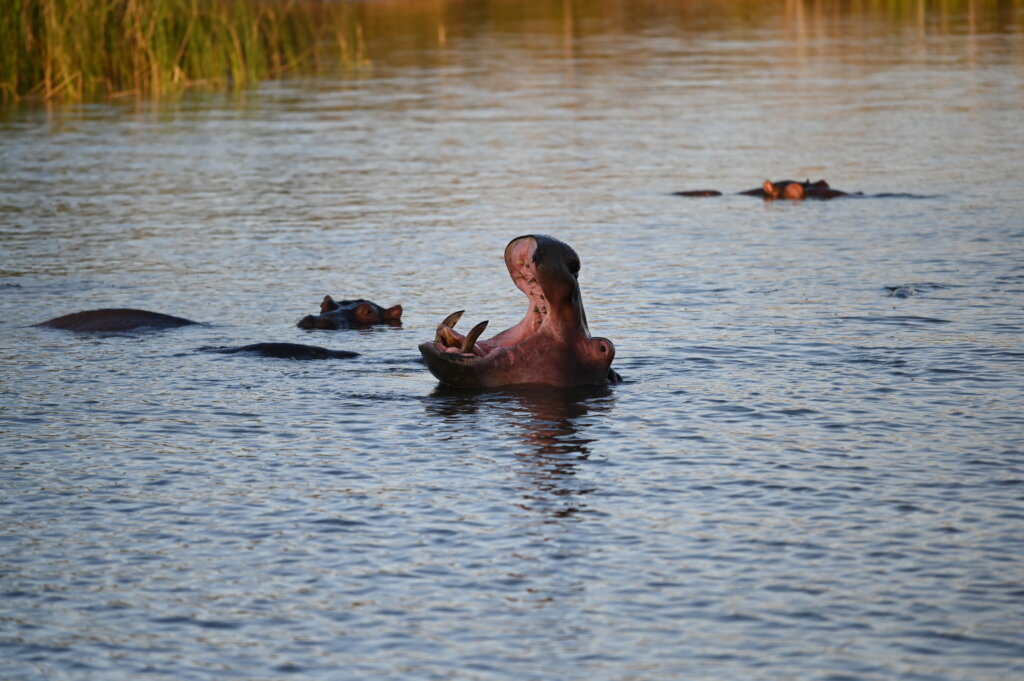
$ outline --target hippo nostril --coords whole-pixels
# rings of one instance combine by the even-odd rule
[[[599,345],[599,350],[602,354],[607,353],[608,350],[606,345],[602,343],[600,344]]]

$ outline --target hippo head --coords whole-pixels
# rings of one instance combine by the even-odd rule
[[[615,355],[614,345],[607,339],[590,336],[577,278],[580,267],[579,257],[570,246],[550,236],[526,235],[512,240],[505,248],[504,257],[506,266],[515,284],[530,299],[525,318],[514,326],[486,340],[478,340],[487,324],[482,321],[464,337],[453,329],[463,312],[453,313],[436,328],[435,340],[421,344],[419,348],[429,369],[443,383],[458,388],[481,388],[523,384],[540,384],[565,387],[587,385],[602,385],[618,380],[618,375],[609,368]]]
[[[300,320],[297,325],[301,328],[310,329],[326,329],[330,330],[352,328],[360,328],[381,323],[396,326],[401,324],[402,306],[396,305],[389,308],[385,308],[364,299],[335,301],[331,296],[327,295],[320,304],[320,315],[308,315]]]
[[[804,182],[786,180],[775,182],[766,179],[762,186],[763,195],[766,200],[785,199],[797,201],[810,198],[817,199],[829,199],[848,195],[844,192],[832,189],[826,180],[822,179],[812,183],[809,178]]]
[[[805,198],[805,187],[802,183],[786,180],[774,183],[769,180],[765,180],[762,186],[766,199],[778,199],[801,200]]]

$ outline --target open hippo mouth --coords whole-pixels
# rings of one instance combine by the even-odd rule
[[[523,321],[487,340],[479,339],[487,325],[486,321],[477,325],[465,336],[453,330],[463,311],[450,314],[437,328],[434,341],[421,344],[419,348],[430,371],[444,384],[462,388],[479,388],[531,383],[558,386],[601,385],[621,380],[610,367],[615,354],[614,345],[607,339],[590,336],[577,279],[580,266],[579,257],[570,246],[550,236],[526,235],[512,240],[505,248],[504,259],[514,284],[529,297],[529,307]]]

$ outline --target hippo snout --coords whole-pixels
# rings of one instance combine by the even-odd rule
[[[322,315],[307,315],[300,320],[297,324],[298,327],[304,329],[335,329],[339,328],[337,322],[329,318],[326,318]]]

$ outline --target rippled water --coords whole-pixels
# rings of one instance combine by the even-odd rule
[[[3,678],[206,679],[1016,679],[1024,675],[1024,346],[1024,195],[1019,184],[1024,147],[1024,16],[1005,5],[1001,15],[788,14],[722,23],[718,14],[540,15],[505,28],[472,16],[448,23],[444,46],[396,38],[365,73],[273,83],[237,96],[191,94],[180,102],[13,110],[0,123],[0,655]],[[439,388],[415,350],[451,310],[504,329],[526,309],[500,261],[505,242],[523,233],[551,233],[577,248],[590,330],[615,341],[623,386],[580,391],[528,390],[467,393]],[[195,318],[209,325],[146,333],[79,335],[29,326],[60,313],[122,305]],[[809,176],[851,191],[931,196],[768,204],[743,196],[686,200],[670,192],[708,187],[739,192],[770,178]],[[404,327],[306,333],[293,325],[327,293],[405,306]],[[355,360],[307,362],[200,353],[197,347],[296,341],[362,352]]]

